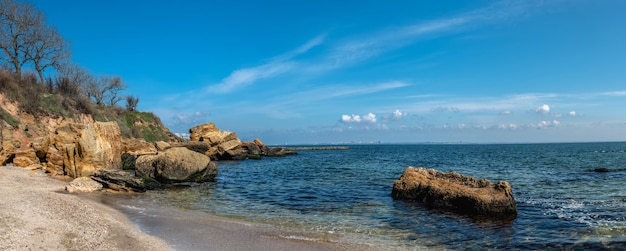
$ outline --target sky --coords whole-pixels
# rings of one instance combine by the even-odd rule
[[[626,1],[613,0],[529,1],[366,1],[194,1],[36,0],[31,2],[46,14],[48,22],[70,41],[73,61],[97,74],[120,76],[129,87],[125,93],[140,97],[138,110],[155,113],[171,131],[185,133],[195,125],[212,122],[220,129],[236,132],[243,141],[259,138],[267,144],[386,143],[458,142],[477,143],[501,143],[626,141]]]

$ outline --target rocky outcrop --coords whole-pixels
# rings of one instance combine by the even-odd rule
[[[196,126],[190,129],[190,141],[187,142],[173,143],[172,146],[184,147],[196,152],[204,154],[208,156],[213,160],[233,160],[260,159],[264,156],[273,157],[282,157],[287,155],[296,154],[295,151],[284,148],[270,148],[265,145],[258,138],[251,142],[242,142],[235,133],[221,130],[216,127],[214,123],[209,123]]]
[[[104,169],[121,169],[121,163],[120,152],[122,152],[121,135],[117,123],[113,122],[96,122],[87,124],[73,123],[67,123],[56,129],[54,138],[52,139],[46,155],[47,167],[47,171],[55,173],[61,173],[73,177],[89,176],[93,175],[96,171]]]
[[[16,143],[19,144],[19,142],[15,142],[12,137],[13,133],[12,134],[13,129],[10,125],[3,121],[0,121],[0,165],[4,165],[7,163],[12,162],[15,157],[16,148],[19,148],[19,146],[16,147]]]
[[[517,216],[516,205],[512,192],[511,187],[508,182],[501,181],[494,184],[485,179],[478,179],[462,175],[454,172],[444,173],[431,169],[418,168],[408,167],[399,179],[394,182],[392,193],[392,198],[397,199],[420,202],[427,206],[456,212],[461,214],[513,218]]]
[[[195,152],[183,147],[173,147],[165,151],[160,152],[156,155],[143,155],[137,158],[135,165],[137,176],[155,179],[160,182],[168,183],[187,182],[202,182],[214,180],[217,174],[217,166],[208,156]]]

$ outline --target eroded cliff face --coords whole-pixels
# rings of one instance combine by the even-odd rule
[[[20,111],[18,103],[9,101],[0,93],[0,106],[2,114],[0,118],[0,165],[12,164],[16,166],[32,169],[43,169],[50,175],[67,175],[73,177],[89,176],[101,169],[121,169],[122,140],[119,125],[115,122],[96,122],[90,115],[78,114],[74,115],[70,118],[55,116],[36,116]]]
[[[90,122],[86,123],[64,122],[51,133],[44,130],[23,130],[23,124],[17,127],[7,126],[2,129],[2,143],[3,147],[0,151],[0,165],[5,165],[11,163],[16,166],[34,169],[40,168],[52,175],[67,175],[73,177],[89,176],[101,169],[121,169],[121,139],[119,127],[116,122]]]

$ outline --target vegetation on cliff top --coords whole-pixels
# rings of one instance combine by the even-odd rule
[[[120,76],[95,75],[86,69],[71,62],[70,53],[68,44],[54,27],[46,23],[45,15],[30,3],[11,0],[0,0],[0,93],[9,101],[18,104],[19,111],[9,111],[0,105],[0,119],[13,127],[17,127],[24,122],[18,114],[31,114],[37,122],[40,117],[59,117],[75,119],[86,114],[96,121],[115,121],[119,126],[123,137],[142,138],[150,142],[162,140],[166,141],[176,138],[162,124],[159,118],[150,112],[137,112],[138,97],[122,95],[127,86]],[[126,101],[125,109],[119,105],[120,101]]]

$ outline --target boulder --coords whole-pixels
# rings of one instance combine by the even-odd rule
[[[207,156],[188,149],[184,147],[173,147],[156,155],[146,155],[138,157],[135,164],[137,175],[155,179],[160,182],[168,183],[191,182],[198,182],[213,181],[217,173],[217,168],[214,162]]]
[[[138,192],[145,192],[147,188],[153,188],[145,184],[145,180],[141,178],[137,177],[129,172],[124,171],[120,170],[113,170],[101,169],[96,172],[92,178],[95,182],[96,181],[101,184],[105,188],[117,191],[127,192],[131,191]]]
[[[247,153],[247,158],[252,159],[261,159],[263,152],[259,146],[254,142],[243,142],[242,144],[242,148],[245,149],[246,155]]]
[[[189,130],[190,134],[190,141],[199,141],[206,142],[212,145],[212,146],[220,144],[226,142],[235,140],[239,142],[239,139],[236,134],[237,133],[227,131],[223,131],[217,128],[214,123],[211,123],[199,125],[194,127]]]
[[[253,142],[261,151],[263,153],[268,153],[270,151],[269,147],[266,146],[260,139],[256,138]]]
[[[517,217],[516,205],[511,188],[508,182],[501,181],[495,184],[485,179],[478,179],[462,175],[454,172],[444,173],[431,169],[408,167],[399,179],[394,182],[392,193],[392,197],[396,199],[420,202],[427,206],[435,208],[453,211],[461,214],[513,218]]]
[[[95,181],[90,178],[86,177],[80,177],[71,181],[64,189],[70,193],[74,193],[91,192],[102,190],[103,186],[101,183]]]

